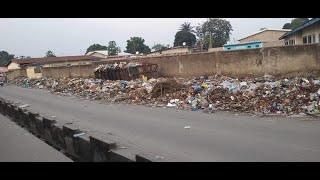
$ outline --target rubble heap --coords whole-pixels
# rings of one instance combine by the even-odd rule
[[[13,79],[10,83],[26,88],[33,88],[46,89],[55,94],[95,100],[105,100],[111,102],[118,102],[140,104],[152,106],[168,107],[194,110],[192,111],[202,110],[206,112],[211,112],[214,110],[223,110],[265,114],[269,114],[273,113],[290,115],[295,114],[309,114],[316,115],[320,114],[320,78],[312,77],[304,78],[300,77],[282,78],[276,78],[268,75],[258,78],[246,78],[238,79],[220,75],[210,76],[211,77],[202,76],[198,78],[153,78],[146,80],[145,78],[132,80],[128,81],[124,80],[119,80],[113,81],[109,80],[76,78],[69,78],[55,79],[51,78],[31,79],[24,77]]]

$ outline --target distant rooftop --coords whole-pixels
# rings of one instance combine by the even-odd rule
[[[258,34],[266,31],[277,31],[288,32],[292,30],[288,29],[264,29],[264,30],[257,32],[248,36],[238,40],[239,41],[240,41],[247,38]]]
[[[86,55],[90,55],[94,53],[98,53],[108,56],[108,50],[100,50],[98,51],[93,51],[86,53]]]
[[[81,56],[72,56],[54,57],[50,57],[38,58],[20,59],[12,59],[11,61],[16,63],[19,64],[24,64],[41,63],[50,63],[57,62],[74,61],[89,60],[96,61],[94,60],[98,60],[102,59],[94,56],[83,55]]]

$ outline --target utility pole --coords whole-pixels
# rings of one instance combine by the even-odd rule
[[[209,48],[212,48],[212,35],[210,31],[210,43]]]
[[[210,41],[209,48],[207,49],[212,48],[212,34],[209,28],[209,31],[210,35],[209,33]],[[207,19],[207,20],[209,24],[210,18]]]

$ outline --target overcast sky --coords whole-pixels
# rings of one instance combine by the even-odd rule
[[[4,50],[17,56],[44,57],[46,50],[51,50],[58,56],[80,55],[80,53],[84,54],[89,46],[95,43],[103,45],[107,45],[109,41],[114,40],[120,46],[122,51],[125,50],[126,42],[130,37],[137,36],[144,38],[146,44],[151,48],[155,43],[168,44],[173,45],[174,36],[182,22],[190,22],[194,26],[205,21],[205,18],[132,18],[126,19],[122,18],[74,19],[68,19],[64,18],[56,19],[39,18],[35,19],[26,18],[16,19],[10,19],[2,18],[0,21],[0,51]],[[291,21],[292,18],[226,18],[231,24],[233,28],[230,40],[237,40],[258,31],[263,27],[275,29],[281,29],[284,24]]]

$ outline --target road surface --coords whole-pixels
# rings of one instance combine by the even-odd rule
[[[5,86],[0,89],[0,96],[11,101],[30,105],[29,109],[39,112],[44,115],[49,116],[56,116],[56,119],[61,122],[72,122],[89,133],[88,134],[96,132],[107,133],[120,144],[123,146],[135,148],[139,151],[149,153],[160,158],[161,156],[168,161],[223,161],[232,162],[243,161],[247,162],[262,161],[320,161],[320,121],[316,119],[306,117],[302,118],[274,117],[257,117],[250,115],[242,114],[236,115],[230,112],[216,112],[212,114],[208,114],[198,111],[186,111],[167,108],[155,108],[142,106],[104,103],[97,101],[80,100],[73,98],[54,95],[44,90],[23,88],[14,86]],[[185,129],[185,126],[190,126],[190,129]]]
[[[67,157],[36,137],[31,134],[27,131],[16,124],[0,113],[0,162],[72,162],[72,160]]]

